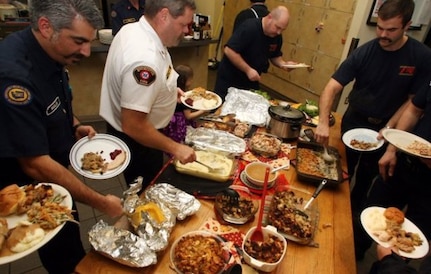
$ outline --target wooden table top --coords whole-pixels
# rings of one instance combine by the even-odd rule
[[[347,181],[334,188],[324,188],[317,198],[320,216],[317,231],[314,238],[314,242],[318,243],[320,247],[305,246],[288,241],[287,252],[282,262],[272,273],[294,274],[337,273],[356,273],[356,262],[355,262],[349,186]],[[176,273],[170,267],[169,248],[176,239],[187,232],[199,229],[207,219],[215,217],[212,200],[200,200],[202,206],[196,214],[182,221],[177,222],[171,234],[168,247],[158,254],[158,264],[143,268],[134,268],[122,265],[103,256],[94,251],[90,251],[78,265],[76,269],[76,273],[104,274],[109,273]],[[340,120],[338,116],[336,124],[331,129],[330,145],[337,148],[341,156],[343,169],[345,169],[345,150],[340,137]],[[299,182],[297,178],[295,168],[291,167],[288,171],[283,171],[290,184],[312,192],[316,189],[315,185]],[[231,225],[245,233],[249,228],[256,225],[257,217],[253,222],[242,225]],[[127,220],[122,217],[117,225],[127,225]]]

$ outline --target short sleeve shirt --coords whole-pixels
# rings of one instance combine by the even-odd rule
[[[412,100],[413,104],[420,109],[425,110],[422,116],[419,120],[413,132],[414,133],[431,142],[431,76],[430,78],[430,82],[421,89],[420,89]]]
[[[371,40],[355,50],[341,65],[332,77],[344,86],[355,78],[354,86],[349,96],[349,104],[355,110],[367,116],[385,119],[390,118],[401,105],[407,99],[409,94],[413,94],[423,85],[428,81],[429,66],[431,63],[431,50],[427,47],[410,37],[401,49],[394,51],[385,51],[379,44],[378,39]]]
[[[106,62],[102,83],[100,114],[107,122],[117,130],[121,132],[121,108],[147,113],[149,121],[158,129],[165,128],[174,112],[177,101],[177,73],[173,68],[170,54],[154,30],[143,16],[139,22],[125,25],[123,30],[116,35],[110,47]]]
[[[112,35],[116,35],[117,33],[123,25],[139,21],[140,17],[144,14],[145,2],[144,0],[139,0],[139,8],[137,9],[131,4],[129,0],[121,0],[112,6],[111,14],[112,30]]]
[[[9,170],[9,177],[21,177],[23,172],[18,168],[11,168],[17,165],[16,158],[45,155],[49,155],[55,160],[66,166],[69,162],[68,158],[69,152],[75,140],[72,127],[73,119],[71,102],[72,98],[71,90],[69,86],[67,74],[63,66],[51,59],[39,45],[29,27],[24,30],[11,34],[0,43],[0,122],[2,129],[0,133],[0,162],[7,162],[9,169],[2,164],[3,168]]]

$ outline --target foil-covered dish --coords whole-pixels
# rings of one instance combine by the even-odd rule
[[[194,196],[187,193],[169,184],[165,183],[159,183],[151,186],[145,193],[145,195],[148,200],[158,201],[162,201],[176,216],[177,220],[184,220],[188,216],[195,214],[200,208],[201,204]]]
[[[231,87],[230,87],[226,96],[225,101],[222,107],[220,115],[235,114],[237,119],[243,122],[262,127],[266,126],[269,122],[271,118],[268,112],[268,108],[271,106],[268,100],[262,96],[254,92],[247,90],[243,90]]]
[[[124,211],[130,225],[131,231],[108,226],[107,224],[99,222],[89,231],[90,241],[95,250],[107,256],[120,263],[131,266],[142,267],[157,263],[157,252],[164,250],[168,245],[171,232],[176,223],[176,219],[182,220],[191,215],[195,214],[199,209],[201,204],[195,197],[167,183],[156,184],[147,189],[140,197],[138,194],[142,187],[142,178],[138,177],[135,181],[124,193],[123,205]],[[141,260],[139,256],[143,257]]]
[[[220,130],[208,128],[200,127],[196,128],[188,127],[186,135],[185,142],[187,144],[193,145],[197,150],[205,150],[214,151],[228,155],[240,156],[246,149],[246,144],[244,140],[228,132]]]
[[[157,256],[155,252],[149,248],[149,247],[143,239],[129,231],[124,229],[120,229],[113,226],[109,226],[105,221],[101,220],[95,224],[89,232],[89,241],[95,250],[107,257],[122,264],[134,267],[145,267],[157,263]]]

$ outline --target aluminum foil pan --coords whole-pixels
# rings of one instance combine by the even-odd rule
[[[145,193],[146,199],[153,201],[162,201],[165,206],[171,210],[178,220],[184,220],[188,216],[195,214],[200,208],[201,204],[195,197],[167,183],[159,183],[151,186]]]
[[[98,252],[122,264],[133,267],[145,267],[157,263],[157,256],[155,252],[151,250],[145,241],[136,235],[129,231],[110,226],[101,219],[99,222],[95,224],[89,232],[89,240],[94,249]]]
[[[197,128],[188,128],[186,135],[185,142],[187,144],[193,145],[196,149],[201,150],[205,150],[212,151],[229,155],[239,156],[246,151],[246,143],[243,139],[225,131],[220,130],[201,127]]]
[[[262,96],[254,92],[247,90],[243,90],[231,87],[230,87],[226,96],[225,101],[222,107],[220,115],[235,114],[235,118],[243,122],[262,127],[265,127],[269,122],[271,117],[268,112],[268,108],[271,106],[268,100]]]

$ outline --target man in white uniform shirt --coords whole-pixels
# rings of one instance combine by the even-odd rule
[[[177,80],[178,75],[173,68],[171,58],[167,48],[176,46],[189,31],[188,26],[192,21],[194,12],[196,8],[194,0],[148,0],[145,6],[145,14],[138,22],[124,25],[115,37],[110,47],[105,67],[102,84],[100,114],[107,122],[107,132],[120,138],[127,143],[131,151],[131,161],[124,174],[127,183],[132,183],[135,178],[141,175],[144,179],[144,187],[150,183],[163,166],[163,151],[173,155],[182,163],[193,162],[196,158],[194,150],[190,147],[176,142],[159,131],[167,126],[174,112],[178,97]]]

